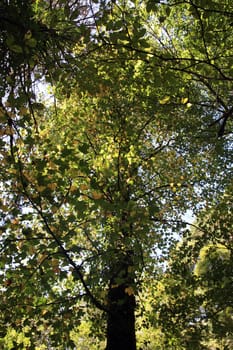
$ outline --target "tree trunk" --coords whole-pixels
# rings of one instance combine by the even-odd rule
[[[106,350],[136,350],[135,322],[135,298],[132,287],[125,283],[119,285],[115,284],[111,284],[109,289],[108,296],[109,311],[108,315],[107,326],[107,345]]]

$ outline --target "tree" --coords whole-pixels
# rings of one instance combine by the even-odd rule
[[[184,344],[185,348],[206,349],[230,349],[232,346],[232,295],[231,291],[232,269],[232,220],[231,213],[232,191],[230,186],[222,197],[218,198],[212,205],[201,214],[197,222],[186,236],[177,246],[171,257],[171,263],[166,273],[162,278],[162,282],[164,287],[160,296],[162,305],[160,311],[160,320],[163,324],[163,328],[166,333],[170,328],[171,334],[177,334]],[[168,325],[163,315],[163,312],[170,314],[170,319],[174,319]]]
[[[187,40],[177,41],[186,34],[180,19],[176,27],[174,19],[182,6],[192,20],[194,16],[189,7],[199,13],[211,11],[198,6],[172,3],[156,5],[144,4],[139,9],[137,4],[97,4],[93,15],[93,6],[88,8],[82,28],[68,46],[59,40],[71,29],[73,35],[79,27],[75,16],[80,13],[80,6],[74,10],[77,3],[51,2],[46,1],[32,6],[34,17],[42,20],[42,28],[49,23],[46,32],[55,44],[50,51],[50,46],[42,47],[43,56],[42,67],[55,85],[56,105],[49,104],[34,98],[25,99],[25,89],[20,96],[12,82],[13,94],[9,92],[2,103],[3,147],[2,156],[5,172],[1,175],[2,191],[1,213],[3,218],[1,239],[3,259],[2,324],[13,325],[21,332],[31,331],[31,347],[43,345],[60,347],[71,346],[70,330],[78,325],[82,315],[92,309],[90,304],[104,313],[106,319],[107,349],[136,349],[135,328],[135,312],[137,297],[144,269],[153,275],[155,260],[154,255],[161,251],[160,260],[165,259],[173,239],[172,231],[182,227],[181,217],[189,207],[197,208],[222,189],[227,181],[229,170],[225,165],[229,158],[230,135],[217,140],[219,113],[228,119],[223,132],[230,128],[229,118],[230,114],[229,100],[227,95],[224,112],[216,112],[217,106],[213,106],[213,93],[217,88],[220,60],[214,65],[207,60],[206,53],[191,45],[190,39],[204,21],[197,19],[191,29]],[[35,69],[21,86],[32,89],[31,78],[40,67],[36,65]],[[219,81],[219,97],[227,90]],[[8,50],[14,56],[23,52],[16,52],[8,45]],[[222,79],[229,89],[232,79]],[[228,15],[219,11],[228,25]],[[54,52],[51,68],[49,53]],[[25,65],[25,54],[18,65]],[[62,22],[62,30],[56,29]],[[151,22],[153,26],[146,35]],[[7,330],[3,327],[3,337]]]

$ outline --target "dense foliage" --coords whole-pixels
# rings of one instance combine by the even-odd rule
[[[0,58],[0,104],[1,141],[0,208],[1,293],[0,342],[7,349],[62,349],[66,348],[115,350],[120,348],[130,350],[141,349],[196,349],[231,348],[232,344],[232,172],[232,104],[233,80],[231,73],[233,62],[232,50],[233,6],[229,1],[142,1],[23,1],[11,0],[0,2]],[[185,215],[189,211],[198,218],[196,224],[186,222]]]

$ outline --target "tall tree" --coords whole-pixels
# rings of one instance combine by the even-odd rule
[[[219,71],[220,57],[215,64],[209,62],[206,51],[202,54],[203,38],[209,30],[206,23],[197,48],[190,39],[207,21],[203,13],[219,14],[229,26],[227,13],[217,8],[212,11],[193,3],[142,4],[136,3],[95,3],[87,8],[76,2],[36,2],[32,4],[34,22],[49,35],[49,44],[42,37],[42,70],[55,85],[56,105],[30,97],[25,87],[32,91],[32,76],[41,69],[38,63],[23,82],[21,96],[13,79],[4,79],[11,89],[3,99],[1,112],[2,130],[2,161],[6,169],[1,176],[2,192],[1,213],[3,218],[1,231],[2,259],[2,307],[3,337],[8,326],[12,325],[23,333],[31,332],[31,349],[43,342],[45,346],[72,346],[69,332],[78,322],[90,303],[105,314],[107,340],[106,349],[136,349],[135,328],[135,307],[143,270],[153,271],[160,258],[165,259],[174,237],[171,231],[181,226],[181,216],[191,207],[196,210],[223,188],[229,176],[229,152],[230,136],[217,140],[223,133],[217,124],[222,120],[225,133],[230,127],[229,93],[225,98],[224,112],[219,107],[225,91],[231,87],[231,79],[225,74],[223,78]],[[23,45],[15,44],[16,40],[5,39],[9,56],[21,56],[17,71],[20,82],[21,67],[25,67],[26,57],[31,51],[12,47],[26,45],[34,50],[39,40],[31,29],[23,34]],[[181,7],[186,15],[190,27],[185,40],[187,28],[180,13]],[[214,92],[218,90],[219,99],[214,106]],[[81,12],[83,18],[81,26],[77,19]],[[218,48],[216,42],[212,47],[214,53]],[[33,38],[33,46],[25,44]],[[228,60],[228,50],[224,59]]]

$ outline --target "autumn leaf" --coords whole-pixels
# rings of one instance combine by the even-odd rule
[[[130,296],[134,295],[134,289],[130,286],[125,288],[125,293],[129,295]]]

